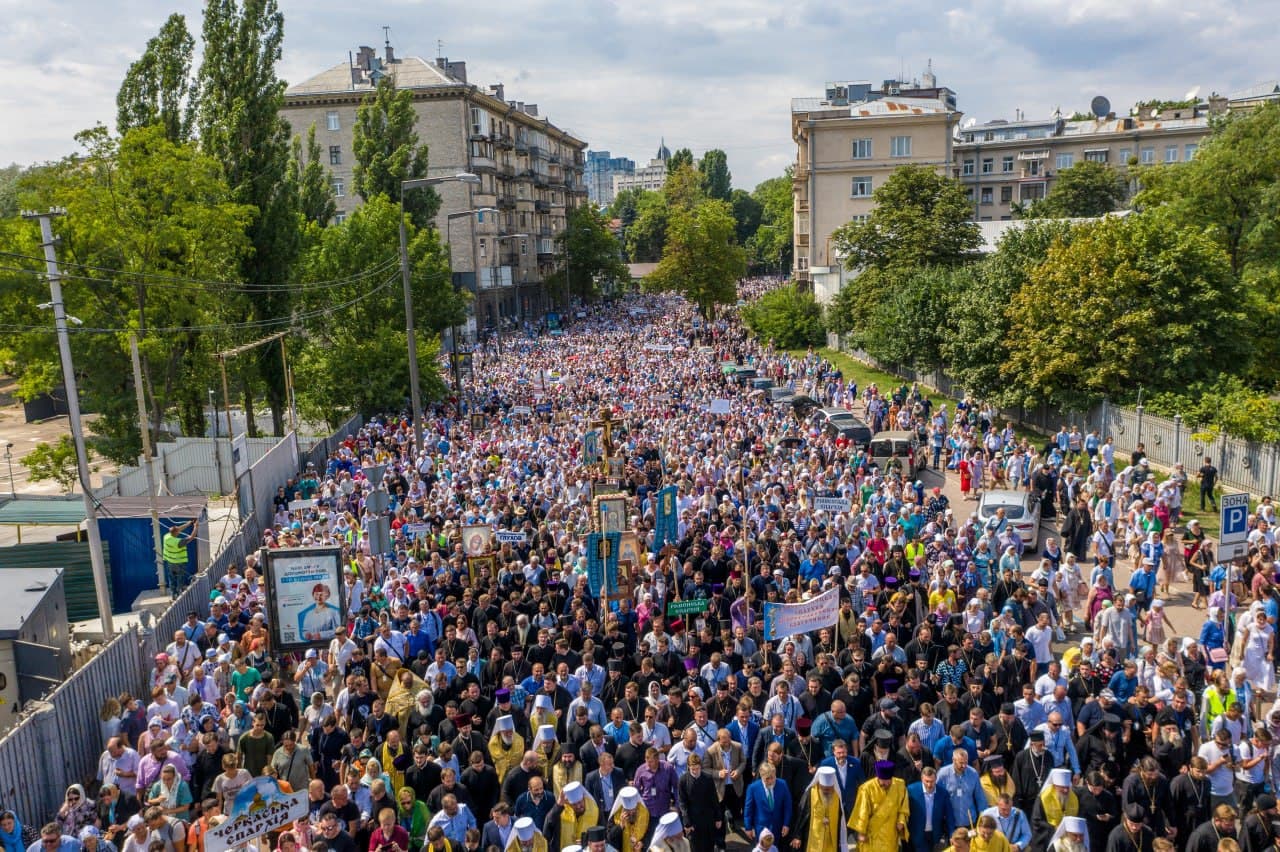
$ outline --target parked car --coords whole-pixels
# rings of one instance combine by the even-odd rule
[[[1025,548],[1034,551],[1038,546],[1041,506],[1040,501],[1028,493],[1016,490],[994,490],[984,492],[980,499],[978,510],[979,522],[983,525],[1002,508],[1005,510],[1005,519],[1020,535]]]
[[[856,419],[845,419],[829,420],[822,426],[824,433],[837,439],[843,438],[855,447],[864,449],[869,447],[873,437],[871,429],[868,425]]]
[[[896,455],[901,461],[903,475],[909,479],[914,479],[919,471],[927,468],[928,454],[927,448],[918,438],[915,432],[891,430],[876,433],[870,441],[869,454],[873,462],[882,470],[887,470],[890,460]]]
[[[779,387],[771,387],[766,391],[772,403],[790,403],[795,397],[795,391],[788,387],[781,386]]]
[[[767,390],[773,387],[774,383],[770,378],[757,376],[749,380],[749,386],[754,390]]]
[[[837,425],[843,425],[852,422],[857,422],[857,418],[852,413],[845,409],[841,408],[821,408],[813,413],[811,416],[812,421],[817,425],[821,426],[828,422],[837,422]]]
[[[757,372],[755,368],[744,366],[738,366],[732,375],[733,381],[743,386],[749,385],[750,381],[757,377]]]

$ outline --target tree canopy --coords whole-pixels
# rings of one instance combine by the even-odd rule
[[[192,74],[194,42],[183,15],[174,12],[166,21],[158,35],[149,40],[142,56],[130,66],[117,95],[117,130],[121,134],[138,127],[161,124],[169,141],[183,141],[191,139],[199,97],[199,87]]]
[[[826,341],[822,307],[818,305],[811,293],[799,291],[794,285],[787,285],[770,291],[742,309],[742,319],[747,328],[761,340],[770,342],[778,348],[793,349],[824,345]]]
[[[679,292],[699,307],[703,316],[709,319],[713,316],[715,305],[733,302],[736,298],[736,283],[746,273],[746,252],[735,241],[735,222],[729,205],[723,201],[706,199],[689,208],[671,209],[667,230],[666,246],[657,267],[643,282],[650,290]]]
[[[374,91],[364,99],[357,112],[357,118],[353,128],[354,190],[366,200],[380,194],[398,202],[401,198],[401,181],[426,177],[428,165],[428,147],[420,144],[415,127],[417,120],[410,89],[396,89],[390,76],[381,79]],[[417,225],[424,226],[437,215],[441,199],[431,186],[413,189],[404,199],[405,209]]]
[[[601,282],[628,282],[629,272],[622,258],[621,247],[603,215],[584,204],[569,211],[565,229],[555,238],[567,265],[553,274],[543,283],[549,293],[562,293],[567,276],[569,292],[589,302],[599,297]]]
[[[1123,176],[1106,164],[1089,161],[1082,161],[1059,172],[1047,196],[1029,207],[1027,218],[1097,217],[1121,208],[1128,195],[1127,185]]]
[[[711,149],[706,152],[698,165],[698,169],[702,177],[703,190],[708,197],[726,201],[729,201],[732,190],[731,174],[728,167],[726,153],[720,149]]]

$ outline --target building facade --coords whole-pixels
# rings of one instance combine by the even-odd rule
[[[1191,159],[1210,130],[1210,114],[1226,109],[1225,99],[1214,103],[1156,112],[1148,107],[1139,107],[1136,116],[1118,118],[1112,113],[1085,120],[1056,117],[1041,120],[995,121],[962,128],[955,149],[954,176],[965,186],[974,208],[975,221],[1012,220],[1018,207],[1026,207],[1047,196],[1060,172],[1080,162],[1090,161],[1105,164],[1123,173],[1131,166],[1182,162]]]
[[[634,175],[637,163],[625,157],[612,157],[608,151],[587,151],[584,174],[589,199],[598,206],[605,207],[611,204],[614,198],[613,177]]]
[[[661,190],[665,184],[667,172],[667,165],[671,155],[663,139],[655,156],[646,166],[636,168],[629,174],[614,174],[613,179],[613,196],[627,189],[640,189],[652,191]]]
[[[826,98],[794,98],[791,109],[791,131],[797,149],[793,174],[794,218],[794,277],[823,301],[835,294],[840,276],[832,273],[838,264],[831,241],[832,232],[848,222],[867,217],[875,206],[871,194],[899,167],[909,164],[922,164],[942,174],[951,174],[953,133],[961,117],[950,89],[938,88],[930,78],[923,87],[885,84],[880,91],[871,89],[870,84],[829,84]]]
[[[471,335],[533,319],[549,308],[557,295],[544,292],[541,281],[564,263],[554,249],[554,239],[565,227],[567,211],[587,200],[587,188],[583,179],[586,143],[540,116],[537,105],[507,100],[501,83],[483,89],[467,81],[465,63],[438,58],[432,63],[417,57],[397,57],[389,44],[380,58],[371,47],[361,47],[356,56],[286,90],[283,114],[297,134],[304,135],[312,124],[331,177],[341,218],[351,213],[362,201],[354,190],[353,130],[358,107],[382,79],[390,76],[397,88],[411,90],[420,142],[429,148],[431,178],[467,172],[479,175],[480,184],[449,182],[434,187],[442,202],[435,224],[449,245],[455,285],[475,293],[474,315],[468,326]],[[498,211],[468,216],[462,214],[487,208]]]

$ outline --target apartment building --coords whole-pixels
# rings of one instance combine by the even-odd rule
[[[671,153],[662,139],[655,156],[645,167],[637,167],[629,174],[614,174],[613,179],[613,192],[614,196],[625,190],[632,189],[640,189],[652,191],[658,191],[664,187],[667,174],[667,167]]]
[[[618,176],[626,176],[635,175],[636,163],[627,157],[612,157],[609,151],[586,151],[584,178],[587,188],[589,199],[598,206],[605,207],[611,204],[614,198],[613,177]]]
[[[1227,110],[1227,99],[1215,97],[1203,105],[1157,111],[1149,107],[1138,107],[1136,116],[1120,117],[1109,111],[1090,118],[1065,119],[1058,115],[1045,119],[998,120],[962,127],[954,149],[954,175],[967,189],[977,221],[1012,220],[1016,206],[1027,206],[1047,196],[1060,172],[1080,162],[1091,161],[1108,165],[1123,173],[1132,164],[1176,163],[1190,160],[1210,130],[1210,116]]]
[[[836,293],[845,279],[830,239],[833,232],[846,223],[867,217],[874,207],[873,192],[904,164],[923,164],[942,174],[951,174],[953,135],[962,115],[956,108],[954,91],[940,87],[928,73],[923,86],[888,81],[877,91],[868,83],[829,83],[825,98],[794,98],[791,107],[791,131],[797,149],[793,176],[794,206],[794,276],[824,302]]]
[[[482,88],[467,81],[466,64],[441,57],[432,62],[416,57],[397,57],[389,43],[381,57],[370,47],[363,47],[348,59],[286,90],[283,114],[300,136],[312,125],[331,176],[341,219],[362,202],[353,187],[353,131],[358,107],[383,78],[390,78],[398,88],[411,90],[420,142],[429,147],[431,177],[468,172],[480,176],[479,185],[451,181],[434,187],[442,201],[435,225],[449,243],[455,287],[470,289],[476,297],[468,329],[471,335],[536,317],[551,307],[554,296],[543,291],[542,281],[563,263],[554,250],[554,237],[564,229],[568,210],[586,201],[588,191],[583,179],[586,143],[539,115],[538,105],[506,99],[502,83]],[[454,215],[485,208],[495,208],[496,214]]]

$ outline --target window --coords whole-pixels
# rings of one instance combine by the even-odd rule
[[[471,133],[474,135],[484,135],[487,131],[487,115],[479,108],[473,106],[470,110],[471,126]]]
[[[872,152],[872,138],[860,138],[852,140],[852,159],[871,159],[873,155]]]
[[[895,136],[891,138],[891,157],[910,157],[912,152],[912,137],[908,136]]]
[[[993,204],[993,188],[989,187],[984,187],[981,189],[980,200],[980,204]]]
[[[1026,161],[1025,176],[1038,176],[1042,174],[1042,160],[1036,159]]]
[[[1002,158],[1002,173],[1012,173],[1014,169],[1015,158],[1011,155],[1007,155]]]
[[[970,176],[975,173],[975,161],[972,159],[964,159],[962,167],[962,175]]]
[[[1109,150],[1104,149],[1102,150],[1086,151],[1084,154],[1085,161],[1099,163],[1108,163]]]
[[[520,252],[522,256],[527,255],[528,245],[526,240],[522,239],[520,242]]]
[[[852,217],[852,221],[859,223],[864,223],[869,220],[869,214],[857,214]]]
[[[975,196],[975,192],[973,187],[967,187],[966,190],[966,197],[969,202],[973,202]]]
[[[1128,148],[1121,148],[1119,151],[1119,155],[1118,162],[1123,165],[1129,165],[1131,158],[1132,160],[1133,154],[1132,149]]]
[[[1184,160],[1189,161],[1194,157],[1198,149],[1198,143],[1187,143],[1184,147]]]
[[[983,135],[984,141],[994,141],[994,131],[986,131]]]
[[[1008,186],[1003,186],[1000,188],[1001,192],[1000,197],[1001,203],[1010,203],[1012,200],[1012,187]]]
[[[1164,161],[1167,163],[1174,163],[1178,162],[1178,157],[1179,149],[1177,145],[1170,145],[1165,147],[1165,156]]]
[[[481,237],[478,242],[478,246],[479,256],[484,259],[487,255],[487,242],[486,238]]]
[[[1056,166],[1059,171],[1071,168],[1074,163],[1074,154],[1070,153],[1060,153],[1056,155]]]
[[[327,130],[332,131],[340,131],[340,124],[339,115],[337,111],[332,110],[327,112],[326,118]]]
[[[1141,153],[1140,162],[1145,165],[1154,164],[1156,159],[1154,146],[1148,146],[1141,149]]]
[[[342,161],[341,147],[337,145],[331,145],[329,148],[329,157],[330,165],[340,165]]]
[[[872,178],[868,176],[852,178],[852,189],[851,193],[852,197],[859,198],[870,197],[872,194]]]
[[[982,159],[981,166],[981,170],[982,174],[990,174],[994,172],[994,158],[988,157]]]
[[[336,197],[344,197],[345,193],[344,181],[339,178],[334,178],[331,182],[332,191]]]
[[[334,217],[334,224],[342,224],[346,219],[348,215],[344,212],[337,212]]]

